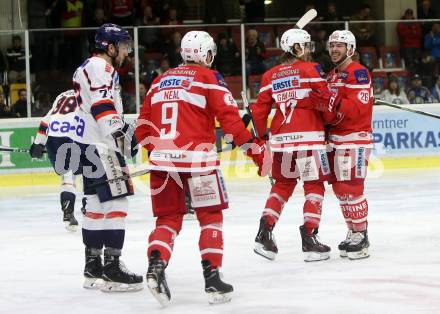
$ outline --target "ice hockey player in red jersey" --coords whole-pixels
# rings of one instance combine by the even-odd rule
[[[304,223],[300,228],[300,232],[302,239],[302,249],[305,261],[315,261],[324,260],[329,258],[330,247],[319,242],[317,235],[321,214],[322,203],[325,189],[323,183],[326,175],[330,173],[325,146],[324,121],[319,111],[309,109],[313,107],[308,96],[311,91],[327,90],[327,85],[319,64],[306,61],[310,57],[311,47],[311,37],[306,31],[299,29],[290,29],[283,34],[281,40],[281,47],[284,52],[284,62],[267,71],[262,78],[261,87],[257,101],[252,107],[252,113],[259,134],[264,134],[266,130],[267,120],[273,106],[275,106],[275,113],[270,128],[270,148],[274,154],[273,158],[272,173],[275,183],[272,187],[260,220],[260,225],[255,241],[254,251],[258,254],[271,260],[275,259],[278,249],[272,232],[282,212],[284,206],[292,194],[300,178],[304,183],[305,202],[303,207]]]
[[[365,67],[351,59],[356,49],[355,37],[350,31],[342,30],[332,32],[329,38],[329,51],[332,61],[336,66],[328,75],[328,83],[330,91],[320,93],[311,93],[311,97],[316,105],[317,109],[323,111],[324,115],[330,122],[329,141],[334,150],[329,155],[330,164],[332,168],[332,186],[335,194],[339,200],[341,209],[348,227],[348,232],[345,240],[339,244],[340,256],[355,259],[369,257],[368,249],[369,245],[367,230],[368,203],[364,195],[364,182],[367,171],[368,161],[372,146],[372,117],[373,99],[370,73]]]
[[[154,80],[145,99],[137,122],[136,135],[140,144],[148,150],[151,169],[150,182],[153,214],[156,218],[156,228],[150,233],[148,251],[149,265],[146,278],[148,286],[153,295],[163,306],[167,306],[171,296],[165,277],[165,270],[171,257],[175,239],[181,230],[183,217],[186,212],[185,199],[185,192],[188,191],[201,228],[199,243],[205,286],[210,303],[222,303],[230,300],[233,287],[221,280],[219,272],[223,258],[222,210],[228,208],[228,197],[220,170],[215,147],[215,119],[217,119],[226,134],[231,134],[234,142],[242,147],[248,156],[252,157],[262,172],[263,156],[270,158],[263,141],[253,138],[251,134],[245,127],[239,115],[236,103],[221,75],[217,72],[210,69],[216,53],[216,47],[211,35],[202,31],[189,31],[183,38],[181,44],[181,54],[184,64],[169,70]]]

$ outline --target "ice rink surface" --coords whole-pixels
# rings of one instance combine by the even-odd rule
[[[320,231],[321,240],[332,247],[331,260],[305,264],[301,251],[298,227],[302,224],[303,189],[299,188],[286,206],[275,231],[279,252],[275,261],[268,261],[253,253],[253,243],[258,227],[259,218],[269,191],[269,183],[264,180],[228,180],[227,185],[230,198],[230,209],[224,212],[225,249],[223,270],[225,282],[233,284],[235,290],[232,303],[210,306],[205,295],[198,248],[198,225],[196,221],[186,221],[176,242],[173,258],[167,270],[168,280],[172,296],[171,304],[166,310],[162,309],[146,288],[140,292],[124,294],[109,294],[82,289],[84,258],[81,233],[68,233],[61,222],[61,212],[56,188],[35,193],[37,188],[2,190],[0,197],[1,218],[0,239],[0,313],[181,313],[264,313],[300,313],[373,314],[440,313],[440,170],[388,171],[381,177],[368,179],[366,193],[369,203],[370,258],[356,261],[339,258],[337,244],[345,237],[346,229],[337,201],[329,188],[326,194]],[[146,254],[147,238],[153,227],[150,203],[145,194],[145,185],[137,182],[138,194],[130,199],[130,211],[127,221],[126,243],[122,259],[130,270],[145,275],[147,264]],[[79,219],[80,201],[75,209]]]

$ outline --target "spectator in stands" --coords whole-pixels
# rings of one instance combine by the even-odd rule
[[[245,22],[250,23],[259,23],[264,22],[265,16],[265,7],[264,0],[240,0],[239,3],[244,6],[244,7],[246,18]]]
[[[412,73],[416,72],[417,66],[418,66],[421,55],[422,29],[420,23],[416,22],[399,22],[397,25],[397,31],[400,43],[400,53],[403,58],[405,62],[406,68]],[[414,20],[415,18],[412,9],[408,8],[400,19],[405,20]]]
[[[429,51],[434,60],[435,64],[435,69],[434,73],[437,74],[439,73],[440,57],[440,22],[436,22],[432,24],[432,28],[430,32],[429,33],[425,35],[424,41],[424,45],[425,49]]]
[[[422,54],[421,61],[419,67],[419,72],[417,72],[421,75],[422,79],[423,85],[428,86],[432,86],[434,83],[432,78],[438,75],[436,71],[436,65],[435,58],[433,58],[429,52],[425,51]]]
[[[350,30],[353,32],[357,39],[357,46],[361,47],[372,46],[376,46],[375,35],[375,23],[368,23],[368,21],[372,20],[370,16],[371,12],[371,7],[367,4],[363,4],[359,12],[351,17],[351,21],[366,21],[363,23],[354,23],[350,24]]]
[[[167,18],[162,21],[161,24],[164,25],[182,25],[182,21],[178,18],[177,11],[175,8],[171,7],[168,11]],[[162,27],[161,32],[163,38],[170,38],[175,30],[174,28],[163,28]]]
[[[182,36],[180,32],[177,31],[173,33],[172,37],[167,46],[166,51],[166,55],[169,60],[171,68],[172,67],[177,67],[180,63],[181,65],[182,59],[180,53],[180,46],[182,38]]]
[[[69,72],[77,67],[77,65],[81,63],[82,58],[81,41],[82,33],[78,30],[70,30],[68,31],[64,31],[64,41],[61,47],[61,51],[62,57],[60,58],[61,66],[65,71]],[[66,0],[60,1],[61,19],[61,27],[66,28],[77,28],[83,26],[83,18],[82,20],[84,6],[83,1],[77,0]]]
[[[159,29],[154,27],[155,28],[144,28],[139,30],[139,35],[141,43],[147,48],[151,48],[155,46],[159,39]],[[160,21],[159,17],[155,16],[150,5],[146,5],[143,10],[143,14],[137,24],[141,26],[150,26],[159,25]]]
[[[164,57],[160,62],[160,66],[152,71],[146,73],[145,78],[145,82],[147,90],[149,89],[151,84],[156,77],[162,74],[167,71],[170,67],[170,63],[168,59],[169,58]]]
[[[267,57],[267,54],[265,46],[258,38],[258,33],[256,29],[249,29],[246,40],[246,51],[245,49],[246,57],[246,68],[247,74],[253,75],[262,74],[265,70],[265,66],[263,62]]]
[[[8,74],[9,83],[25,82],[26,76],[25,48],[22,45],[22,40],[20,36],[14,35],[12,38],[12,47],[7,49],[7,53],[6,54],[8,62],[9,68],[9,76]]]
[[[238,74],[240,71],[240,54],[235,44],[232,39],[227,37],[226,33],[219,33],[217,37],[217,54],[215,60],[216,69],[224,76],[229,76]]]
[[[434,10],[431,6],[431,4],[430,0],[421,0],[421,5],[418,9],[417,14],[418,12],[418,19],[434,19],[438,18],[435,11]],[[422,24],[423,36],[424,36],[431,31],[432,27],[432,22],[423,22]]]
[[[440,102],[440,75],[438,76],[437,77],[436,82],[432,88],[432,92],[431,93],[436,102]]]
[[[388,88],[384,90],[382,94],[379,98],[385,101],[396,104],[409,104],[409,102],[405,92],[404,91],[400,86],[398,78],[394,76],[390,76],[388,82]]]
[[[133,0],[111,0],[110,5],[110,18],[112,22],[118,25],[125,26],[130,26],[134,25],[134,11]]]
[[[21,118],[26,117],[27,117],[27,94],[26,89],[20,89],[18,92],[18,96],[19,98],[16,103],[12,106],[11,115],[13,117]]]
[[[408,90],[407,93],[408,99],[411,104],[415,104],[430,103],[434,102],[431,94],[428,88],[422,85],[422,80],[420,75],[418,74],[414,74],[411,80],[411,86]]]
[[[3,92],[0,92],[0,118],[10,118],[11,116],[11,112],[10,108],[7,103],[5,95]]]
[[[45,91],[39,91],[38,93],[34,93],[35,101],[32,105],[31,108],[31,116],[34,117],[41,117],[45,115],[51,107],[52,105],[52,101],[50,93],[49,93]]]
[[[140,82],[139,85],[139,90],[140,104],[142,105],[143,102],[146,95],[148,91],[146,85],[146,83],[144,82]]]
[[[330,2],[327,4],[327,8],[326,15],[324,15],[322,20],[328,22],[334,22],[336,23],[334,24],[328,24],[324,25],[325,28],[327,32],[327,34],[330,34],[335,30],[343,28],[341,23],[337,23],[335,22],[339,22],[343,20],[341,16],[338,14],[336,5],[334,2]]]

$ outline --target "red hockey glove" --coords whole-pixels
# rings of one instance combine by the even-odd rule
[[[241,148],[244,149],[246,155],[253,159],[254,163],[258,166],[258,176],[265,176],[269,174],[271,169],[272,163],[272,157],[270,152],[266,148],[265,141],[257,138],[253,138],[247,143],[242,145]]]
[[[312,103],[313,104],[315,109],[322,112],[335,112],[337,108],[341,101],[341,98],[335,93],[329,90],[320,90],[317,92],[318,91],[313,91],[309,93],[309,98]]]

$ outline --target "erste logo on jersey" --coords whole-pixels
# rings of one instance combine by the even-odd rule
[[[365,69],[359,69],[354,71],[355,78],[358,83],[362,83],[366,84],[369,83],[368,71]]]
[[[280,91],[287,89],[298,87],[300,86],[300,77],[298,76],[291,76],[287,77],[275,80],[272,81],[272,90],[273,92]]]
[[[191,84],[194,79],[194,77],[184,76],[165,76],[160,80],[159,87],[159,91],[160,89],[169,88],[176,88],[180,87],[185,89],[189,89],[191,86]]]

